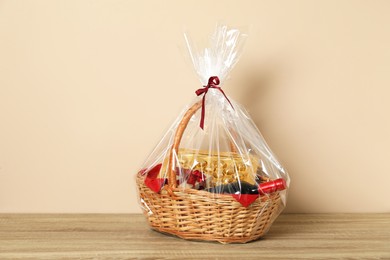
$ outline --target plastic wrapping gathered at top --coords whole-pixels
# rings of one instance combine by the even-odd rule
[[[288,186],[290,181],[288,174],[272,152],[249,115],[243,107],[224,93],[221,86],[231,70],[238,60],[247,35],[237,30],[218,24],[215,31],[210,37],[209,48],[198,50],[186,33],[185,39],[193,65],[202,85],[197,92],[198,97],[184,109],[148,158],[137,175],[137,181],[141,206],[151,225],[154,229],[189,239],[212,240],[224,243],[235,242],[245,242],[256,239],[265,234],[274,220],[285,206]]]

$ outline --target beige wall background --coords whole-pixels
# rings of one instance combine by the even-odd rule
[[[141,212],[137,203],[134,175],[179,111],[194,97],[194,90],[200,87],[192,69],[183,57],[183,25],[187,27],[195,39],[209,34],[217,21],[225,21],[231,25],[252,25],[244,54],[224,87],[229,96],[246,106],[270,146],[284,164],[292,179],[286,212],[390,212],[390,136],[390,75],[390,1],[384,1],[178,1],[157,1],[0,1],[0,212]]]

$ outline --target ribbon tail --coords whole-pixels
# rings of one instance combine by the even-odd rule
[[[200,126],[203,131],[204,129],[205,113],[205,94],[202,99],[202,106],[201,115]]]

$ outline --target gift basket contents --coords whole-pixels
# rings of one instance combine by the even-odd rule
[[[192,62],[201,82],[200,87],[195,92],[195,100],[184,109],[148,158],[139,172],[136,178],[140,203],[148,222],[153,229],[187,239],[210,241],[217,241],[223,243],[244,243],[262,237],[285,206],[289,179],[289,175],[275,157],[247,112],[243,107],[225,94],[222,84],[237,61],[247,35],[236,29],[219,24],[211,36],[208,48],[198,50],[187,34],[185,38]]]

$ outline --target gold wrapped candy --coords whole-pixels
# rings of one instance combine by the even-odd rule
[[[210,154],[208,152],[185,149],[180,149],[180,150],[177,156],[179,165],[176,166],[184,169],[197,170],[203,173],[206,177],[206,186],[211,187],[218,185],[236,182],[239,180],[254,184],[255,182],[256,173],[259,167],[259,159],[254,158],[254,156],[250,155],[245,158],[245,156],[230,152],[222,152]],[[161,169],[160,176],[162,177],[166,174],[168,158],[165,158]]]

